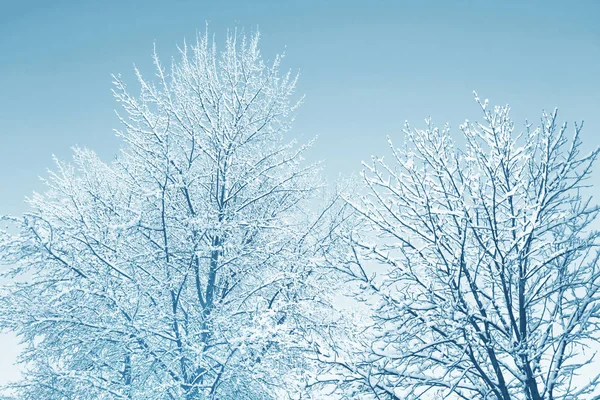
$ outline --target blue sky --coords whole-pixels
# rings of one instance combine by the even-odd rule
[[[134,63],[148,76],[153,73],[151,59],[153,44],[166,62],[185,37],[190,39],[209,22],[211,31],[221,39],[228,28],[261,29],[263,54],[270,60],[278,52],[286,51],[285,67],[301,71],[299,92],[307,95],[293,130],[307,139],[320,136],[310,157],[326,160],[325,174],[333,180],[338,174],[360,170],[360,161],[386,151],[385,135],[398,138],[405,119],[418,127],[427,115],[440,125],[448,121],[455,128],[467,118],[473,120],[480,116],[472,95],[473,89],[493,104],[511,104],[518,126],[527,118],[538,122],[541,110],[558,107],[561,121],[585,120],[583,139],[587,149],[600,143],[600,1],[458,1],[221,1],[89,0],[21,1],[0,0],[0,214],[24,212],[23,198],[41,187],[38,179],[52,164],[51,154],[67,159],[74,144],[91,147],[108,160],[119,148],[112,129],[118,127],[111,90],[111,74],[119,73],[133,83],[132,67]],[[13,339],[0,337],[0,380],[10,376]]]

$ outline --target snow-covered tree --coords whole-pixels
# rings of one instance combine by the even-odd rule
[[[599,336],[600,296],[599,233],[592,228],[598,209],[585,194],[591,168],[598,155],[598,149],[583,155],[580,137],[581,125],[575,124],[574,135],[570,139],[566,125],[557,126],[557,113],[543,114],[539,128],[527,123],[522,130],[515,128],[507,106],[491,109],[477,99],[483,111],[483,122],[462,124],[461,146],[452,142],[448,127],[439,130],[429,122],[424,130],[404,129],[405,143],[398,148],[391,144],[392,162],[377,158],[365,165],[363,194],[346,197],[362,224],[346,235],[351,256],[340,270],[360,285],[359,298],[374,307],[372,327],[362,337],[365,345],[364,355],[323,350],[320,358],[331,368],[321,378],[327,383],[335,382],[348,398],[383,399],[517,399],[540,400],[597,398],[598,369],[591,364]],[[372,275],[383,268],[388,272],[380,276]]]
[[[281,57],[266,65],[258,49],[258,35],[246,37],[233,32],[220,52],[209,35],[199,35],[193,47],[184,46],[168,71],[154,56],[157,78],[149,82],[136,70],[140,94],[133,96],[119,77],[115,77],[114,95],[125,111],[121,113],[123,149],[113,163],[102,162],[91,150],[75,149],[73,163],[58,162],[46,183],[46,191],[29,199],[31,211],[19,218],[4,217],[8,229],[0,234],[0,259],[13,267],[7,275],[13,283],[1,288],[0,328],[17,333],[26,347],[20,359],[26,367],[23,379],[12,386],[19,399],[279,399],[293,390],[303,374],[302,339],[319,320],[317,299],[323,292],[317,267],[322,213],[311,214],[320,183],[314,166],[302,163],[302,155],[307,146],[296,146],[286,135],[298,102],[293,100],[297,77],[279,70]]]

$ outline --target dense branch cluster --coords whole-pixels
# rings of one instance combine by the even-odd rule
[[[47,192],[30,199],[31,212],[13,221],[19,229],[18,236],[2,235],[1,249],[4,260],[16,264],[23,279],[5,290],[2,305],[2,325],[19,333],[27,345],[23,361],[31,364],[22,383],[16,386],[22,399],[107,398],[210,398],[253,399],[274,398],[301,360],[294,356],[299,340],[296,330],[310,330],[312,308],[304,306],[314,299],[319,273],[314,271],[318,224],[306,211],[319,186],[314,167],[299,164],[304,149],[283,140],[297,103],[291,102],[297,77],[279,74],[280,57],[267,67],[260,57],[257,35],[248,40],[231,35],[221,53],[205,35],[190,49],[182,48],[180,61],[174,63],[168,76],[155,56],[158,79],[156,86],[137,75],[142,94],[133,98],[119,78],[115,78],[115,96],[125,109],[122,153],[113,164],[105,164],[90,151],[76,148],[73,165],[57,162],[57,170],[47,182]],[[273,370],[282,372],[275,380]]]

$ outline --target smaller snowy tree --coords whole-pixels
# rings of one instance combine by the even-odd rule
[[[523,133],[517,133],[507,107],[488,108],[487,103],[477,100],[483,111],[483,122],[462,124],[464,147],[459,150],[451,140],[448,128],[438,129],[428,122],[425,130],[404,129],[406,141],[400,149],[391,144],[392,163],[376,158],[364,168],[364,196],[348,196],[348,203],[363,224],[346,235],[352,257],[340,270],[362,285],[358,296],[374,307],[373,324],[363,337],[367,352],[359,357],[338,357],[333,351],[320,356],[331,368],[329,373],[350,398],[405,399],[423,398],[527,400],[590,399],[596,395],[597,369],[589,368],[595,354],[600,313],[600,271],[597,232],[592,227],[599,210],[584,193],[598,150],[581,154],[580,125],[575,125],[573,138],[568,137],[566,124],[557,127],[557,113],[543,114],[539,128],[526,124]],[[370,274],[385,265],[387,272],[381,279]]]

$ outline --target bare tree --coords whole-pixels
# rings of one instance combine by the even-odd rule
[[[391,145],[392,163],[376,157],[363,173],[365,196],[348,196],[348,202],[363,224],[346,235],[352,257],[339,269],[360,285],[359,295],[370,304],[375,304],[372,328],[362,337],[366,344],[366,354],[343,357],[332,351],[322,351],[320,357],[330,368],[327,382],[336,381],[348,398],[407,399],[518,399],[541,400],[594,398],[598,377],[589,364],[593,361],[600,311],[600,271],[597,233],[591,225],[599,212],[583,189],[599,150],[581,155],[580,125],[575,125],[573,138],[568,137],[566,124],[557,127],[557,113],[544,114],[537,129],[527,122],[522,133],[517,134],[507,106],[488,109],[487,102],[477,101],[483,111],[483,122],[462,124],[462,150],[452,142],[448,127],[439,130],[428,121],[426,130],[414,130],[406,125],[404,146],[398,148]],[[371,274],[385,265],[387,271],[381,279]]]
[[[156,82],[146,81],[136,69],[141,95],[133,97],[119,77],[115,77],[115,97],[124,108],[121,155],[108,165],[87,149],[75,149],[73,165],[57,161],[57,169],[46,182],[47,191],[30,198],[31,211],[20,218],[5,218],[17,233],[1,232],[0,259],[13,266],[8,276],[17,283],[2,287],[0,327],[17,333],[27,347],[20,359],[27,367],[23,380],[12,386],[20,399],[278,399],[293,388],[303,368],[300,330],[309,330],[316,312],[321,276],[315,267],[319,242],[319,216],[308,213],[320,184],[314,166],[301,163],[305,146],[297,146],[285,138],[297,104],[293,100],[297,76],[279,73],[280,56],[266,66],[259,51],[257,34],[247,38],[236,33],[229,34],[222,52],[207,35],[199,35],[193,47],[183,46],[168,73],[155,54]]]

